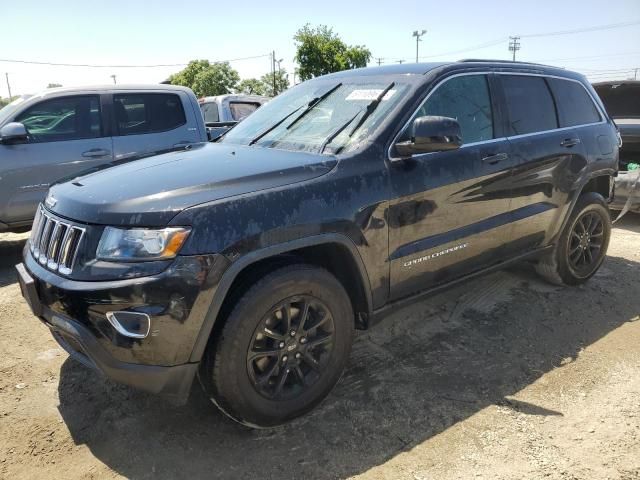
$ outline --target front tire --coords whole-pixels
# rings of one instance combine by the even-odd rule
[[[604,261],[610,240],[611,230],[611,218],[606,202],[602,196],[594,192],[590,192],[580,196],[554,249],[549,255],[539,261],[536,267],[538,273],[552,283],[560,285],[577,285],[585,282],[596,273]]]
[[[339,281],[324,269],[309,265],[297,264],[278,268],[253,284],[242,296],[230,312],[219,335],[210,342],[202,362],[199,376],[205,391],[219,408],[231,418],[245,425],[258,428],[276,426],[308,412],[324,399],[339,380],[349,357],[354,331],[354,314],[348,295]]]

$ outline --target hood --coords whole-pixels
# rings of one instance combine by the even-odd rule
[[[640,81],[622,81],[618,82],[605,82],[592,85],[601,99],[610,117],[615,120],[622,119],[640,119]]]
[[[137,226],[164,226],[177,214],[188,207],[233,196],[309,180],[329,172],[336,165],[336,159],[329,156],[264,148],[208,143],[187,151],[169,153],[139,160],[73,179],[68,182],[55,185],[50,189],[46,204],[54,213],[76,221],[95,224]]]

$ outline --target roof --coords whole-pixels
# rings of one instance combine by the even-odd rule
[[[175,85],[157,84],[108,84],[106,85],[95,85],[75,87],[61,87],[45,89],[37,93],[34,97],[44,97],[61,93],[76,93],[91,92],[127,90],[127,91],[144,90],[180,91],[192,92],[189,88]]]
[[[200,103],[207,102],[214,102],[221,103],[226,100],[233,101],[255,101],[265,103],[271,99],[271,97],[265,96],[256,95],[248,94],[224,94],[226,95],[208,96],[199,98],[198,100]]]
[[[452,69],[459,68],[490,67],[504,69],[525,69],[529,70],[533,69],[550,74],[574,77],[579,74],[557,67],[533,63],[504,60],[474,59],[465,59],[459,61],[449,62],[407,63],[376,66],[342,71],[327,75],[323,77],[342,78],[351,76],[398,75],[424,75],[438,68],[450,68]]]

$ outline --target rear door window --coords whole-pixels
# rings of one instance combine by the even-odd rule
[[[131,93],[133,94],[114,94],[114,111],[118,135],[122,136],[162,132],[174,129],[186,123],[186,116],[179,96],[174,94],[159,94],[154,93],[144,94]]]
[[[552,78],[548,80],[557,104],[560,124],[561,127],[569,127],[594,123],[598,123],[601,119],[600,115],[592,99],[583,86],[579,83],[574,81]]]
[[[554,100],[544,78],[534,76],[500,75],[507,105],[509,119],[509,135],[519,135],[546,131],[558,128],[558,124]]]
[[[102,137],[103,133],[101,117],[99,96],[94,94],[89,96],[74,96],[57,98],[41,102],[31,107],[16,117],[16,121],[24,124],[30,136],[30,141],[34,143],[75,140]]]
[[[230,102],[229,106],[233,120],[237,121],[241,121],[260,107],[260,104],[255,102]]]

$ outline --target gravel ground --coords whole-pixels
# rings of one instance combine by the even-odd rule
[[[331,396],[312,414],[281,428],[254,432],[227,421],[196,388],[185,408],[173,407],[162,400],[107,381],[66,356],[22,301],[12,266],[18,261],[26,235],[0,234],[0,478],[259,478],[473,479],[640,479],[640,215],[629,215],[615,228],[608,259],[598,274],[587,285],[577,288],[551,287],[538,279],[527,264],[487,276],[393,313],[375,328],[358,336],[348,370]]]

